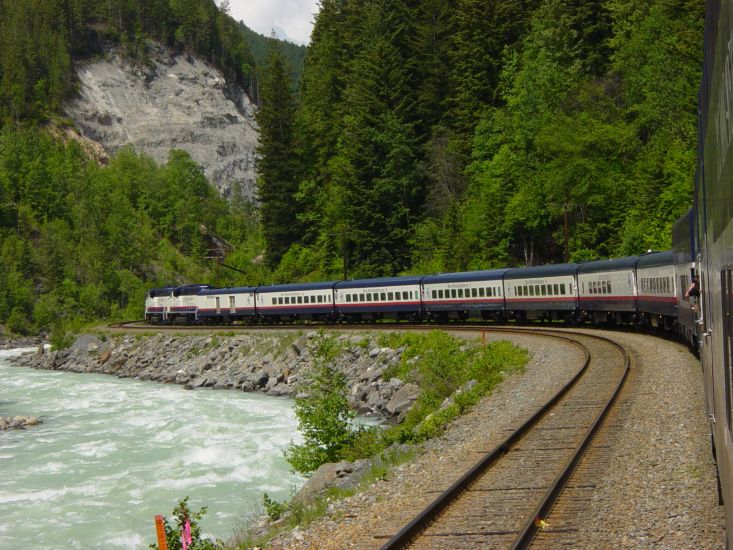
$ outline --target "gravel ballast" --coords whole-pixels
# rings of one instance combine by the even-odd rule
[[[724,512],[717,502],[716,481],[704,408],[703,381],[699,362],[683,345],[644,334],[591,331],[617,340],[631,352],[632,370],[621,397],[606,423],[614,427],[604,443],[610,445],[610,467],[599,473],[589,510],[578,526],[579,548],[725,548]],[[533,357],[524,372],[511,375],[492,394],[480,402],[471,412],[456,420],[445,435],[426,444],[424,452],[415,460],[392,471],[386,480],[379,481],[360,494],[332,503],[327,514],[306,528],[284,535],[272,542],[272,548],[379,548],[395,530],[436,497],[434,493],[423,492],[422,488],[434,488],[435,480],[443,480],[446,488],[457,476],[539,406],[577,371],[581,359],[579,351],[559,342],[536,337],[501,336],[529,350]]]

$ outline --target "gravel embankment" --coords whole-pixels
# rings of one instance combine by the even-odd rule
[[[684,346],[641,334],[599,332],[618,340],[632,353],[632,372],[615,410],[607,421],[621,427],[611,441],[611,467],[600,474],[590,508],[579,528],[579,548],[725,548],[723,509],[717,505],[716,481],[704,411],[702,380],[699,364]],[[379,548],[398,525],[403,525],[436,496],[423,488],[434,488],[434,480],[442,480],[445,488],[485,451],[489,449],[566,381],[578,367],[580,353],[558,342],[520,336],[510,336],[512,341],[528,349],[534,357],[524,372],[512,375],[490,396],[484,399],[473,411],[456,421],[444,436],[426,445],[426,451],[413,462],[397,468],[386,480],[377,482],[363,493],[331,504],[327,515],[304,530],[290,533],[273,541],[272,548]]]

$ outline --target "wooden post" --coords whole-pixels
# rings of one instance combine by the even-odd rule
[[[166,536],[165,538],[165,533],[163,517],[162,515],[155,515],[155,525],[156,529],[157,539],[159,550],[168,550]]]

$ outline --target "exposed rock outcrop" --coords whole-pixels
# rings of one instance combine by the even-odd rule
[[[253,106],[243,90],[226,82],[222,74],[215,68],[202,61],[186,55],[174,56],[158,45],[150,44],[151,65],[147,67],[130,64],[112,50],[106,58],[83,64],[77,72],[80,84],[79,96],[65,105],[66,112],[80,129],[83,136],[101,144],[110,155],[128,144],[151,156],[160,163],[166,162],[170,149],[185,149],[197,163],[201,164],[208,179],[228,198],[237,186],[245,198],[254,200],[255,170],[255,149],[257,145],[257,132]]]

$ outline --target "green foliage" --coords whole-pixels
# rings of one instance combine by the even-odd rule
[[[260,34],[247,27],[245,23],[240,21],[238,24],[240,32],[243,36],[248,49],[251,53],[255,67],[248,67],[247,75],[257,78],[261,77],[262,69],[266,66],[268,53],[271,48],[273,42],[279,43],[283,53],[289,64],[293,69],[291,80],[291,84],[294,90],[299,86],[301,78],[305,56],[307,51],[306,47]],[[259,101],[256,88],[254,88],[252,97],[257,103]]]
[[[690,203],[696,142],[695,105],[701,53],[702,5],[683,1],[631,1],[524,0],[520,2],[461,0],[450,5],[434,0],[403,2],[329,0],[322,3],[305,63],[295,129],[299,154],[296,216],[303,229],[287,243],[295,252],[283,255],[284,273],[303,279],[339,277],[345,264],[353,277],[475,269],[613,256],[669,247],[669,227]],[[305,253],[307,268],[301,270],[296,260]]]
[[[303,474],[310,474],[322,464],[339,460],[343,450],[354,438],[350,424],[356,414],[348,407],[346,377],[332,364],[339,350],[335,339],[321,331],[314,341],[312,350],[314,363],[303,382],[299,384],[298,391],[302,395],[295,398],[295,411],[304,442],[298,445],[292,443],[285,453],[285,457],[295,470]]]
[[[181,537],[186,518],[190,523],[192,543],[187,547],[192,550],[215,550],[223,548],[223,544],[201,537],[201,529],[199,523],[200,519],[207,513],[207,507],[203,507],[197,512],[192,511],[189,507],[188,503],[189,497],[182,499],[174,509],[172,518],[164,517],[164,523],[166,542],[169,550],[182,550],[182,544]],[[159,550],[158,544],[152,544],[148,547],[154,550]]]
[[[485,346],[459,339],[440,331],[432,331],[428,334],[408,334],[391,336],[388,344],[392,347],[405,347],[400,364],[383,373],[384,378],[396,377],[419,385],[421,394],[402,422],[384,433],[385,444],[421,441],[439,434],[450,420],[456,417],[490,391],[502,380],[505,373],[522,368],[529,358],[526,352],[517,348],[505,341],[493,342]],[[450,405],[443,406],[444,401],[451,396],[453,401]]]
[[[160,168],[149,158],[124,148],[105,168],[88,163],[77,145],[56,143],[46,132],[35,129],[7,129],[0,131],[0,204],[6,215],[0,216],[0,322],[9,322],[11,329],[21,332],[51,330],[59,347],[78,326],[103,318],[141,318],[146,288],[187,281],[206,281],[212,274],[205,262],[201,225],[222,236],[237,247],[235,255],[247,256],[246,247],[253,248],[245,231],[251,224],[250,213],[237,205],[231,209],[207,182],[201,170],[184,151],[172,151],[167,164]]]
[[[272,499],[267,493],[263,493],[263,504],[265,508],[266,513],[268,517],[271,521],[275,521],[281,518],[283,514],[288,508],[287,503],[277,501],[277,500]]]
[[[295,155],[294,119],[295,105],[290,83],[290,70],[278,43],[274,41],[268,57],[266,71],[261,87],[261,106],[257,113],[259,137],[258,153],[262,159],[258,162],[258,197],[261,202],[260,210],[268,263],[273,267],[280,261],[290,245],[297,240],[299,229],[296,216],[294,216],[292,198],[297,189]]]

